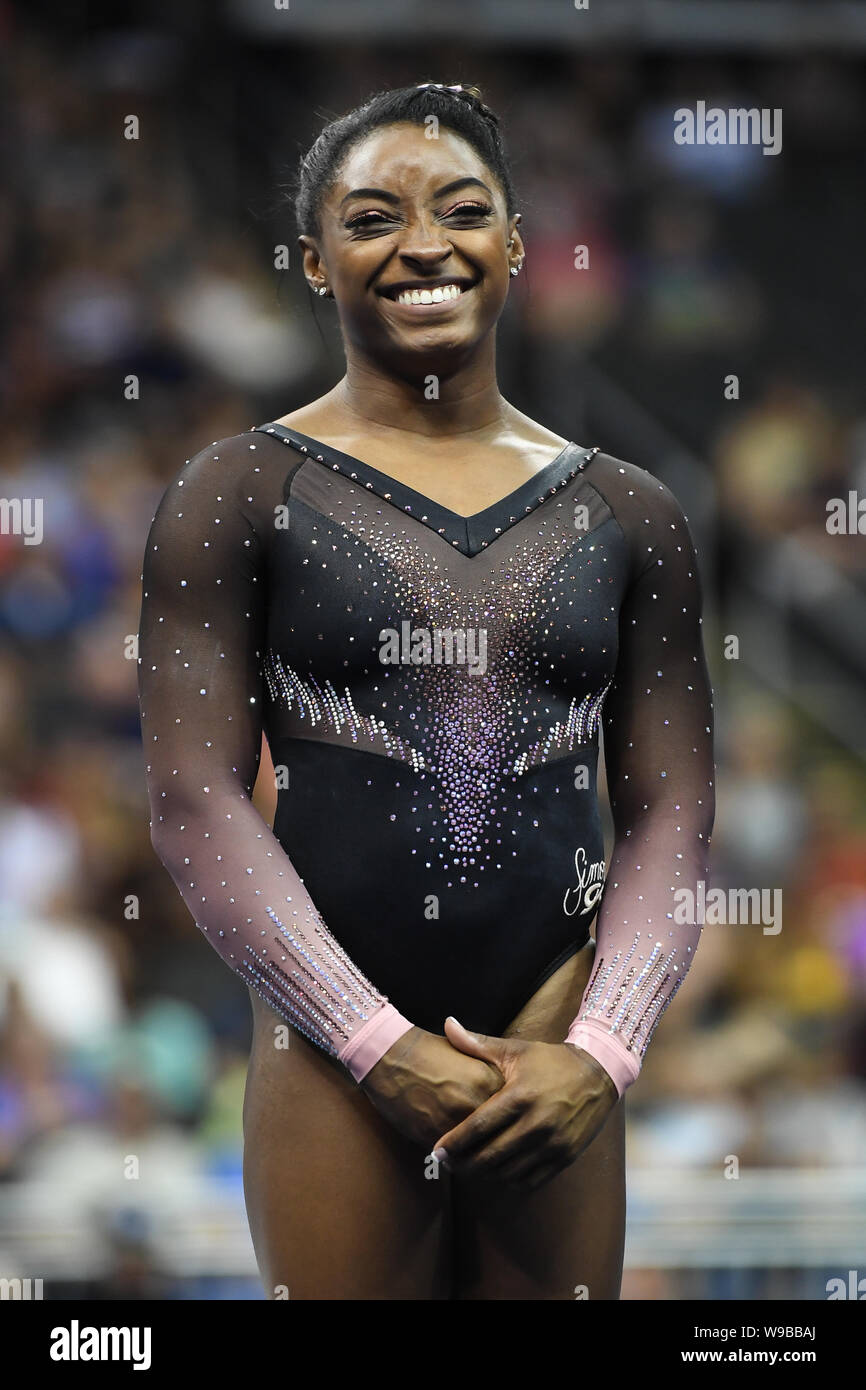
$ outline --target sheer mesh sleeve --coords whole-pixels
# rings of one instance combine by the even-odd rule
[[[260,757],[262,724],[261,656],[266,622],[267,553],[265,528],[274,521],[262,504],[266,484],[247,435],[216,443],[187,462],[163,495],[151,524],[145,549],[139,643],[139,689],[152,841],[202,932],[225,961],[280,1015],[320,1048],[338,1058],[358,1081],[411,1025],[369,982],[328,931],[282,847],[250,801]]]
[[[694,548],[682,510],[669,490],[642,470],[611,459],[598,481],[631,545],[633,577],[620,612],[618,665],[603,711],[604,750],[616,836],[596,928],[596,956],[590,980],[566,1040],[593,1055],[611,1075],[621,1095],[636,1078],[655,1026],[688,971],[702,931],[691,910],[699,880],[707,880],[709,844],[714,814],[713,706],[701,635],[701,587]]]

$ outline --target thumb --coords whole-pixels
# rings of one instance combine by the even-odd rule
[[[458,1050],[466,1054],[497,1065],[507,1050],[507,1040],[469,1031],[453,1015],[445,1019],[445,1034],[449,1042]]]

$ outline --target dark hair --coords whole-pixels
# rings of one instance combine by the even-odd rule
[[[430,115],[435,116],[440,124],[462,136],[476,151],[501,185],[509,217],[516,209],[516,196],[504,142],[495,113],[483,102],[480,90],[473,86],[446,86],[436,83],[426,83],[416,86],[387,90],[377,93],[358,107],[326,125],[300,163],[294,186],[295,214],[299,233],[319,235],[321,201],[348,150],[374,130],[401,121],[423,126]]]

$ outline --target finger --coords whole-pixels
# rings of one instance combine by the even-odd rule
[[[548,1131],[541,1131],[525,1112],[515,1123],[503,1130],[486,1145],[469,1156],[460,1166],[459,1172],[466,1176],[485,1176],[500,1182],[522,1184],[530,1180],[540,1170],[555,1172],[568,1164],[570,1158],[559,1143],[554,1143]]]
[[[457,1167],[461,1176],[484,1178],[497,1181],[503,1180],[503,1175],[511,1171],[524,1172],[535,1166],[539,1160],[539,1146],[542,1142],[533,1131],[518,1123],[504,1130],[489,1143],[469,1154]]]
[[[467,1055],[498,1065],[499,1060],[504,1058],[509,1049],[507,1040],[493,1036],[470,1032],[452,1015],[445,1020],[445,1035],[453,1047]]]
[[[474,1112],[438,1140],[435,1149],[437,1153],[444,1149],[449,1164],[461,1163],[514,1122],[520,1111],[520,1107],[506,1085],[476,1108]]]

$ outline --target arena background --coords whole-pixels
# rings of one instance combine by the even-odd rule
[[[713,883],[783,892],[782,930],[751,923],[706,928],[695,966],[653,1041],[640,1083],[629,1094],[627,1299],[827,1299],[829,1280],[866,1275],[866,884],[864,536],[829,532],[827,502],[866,496],[864,4],[686,0],[400,4],[310,0],[159,4],[69,4],[52,11],[0,2],[3,138],[0,499],[44,498],[44,539],[29,545],[10,523],[0,530],[0,1277],[42,1279],[44,1298],[262,1298],[242,1206],[240,1114],[251,1020],[246,990],[203,941],[149,842],[135,684],[140,558],[155,503],[184,460],[210,441],[286,412],[331,386],[343,369],[330,306],[311,303],[281,187],[323,121],[383,87],[425,80],[477,82],[505,125],[521,199],[527,260],[500,331],[501,388],[513,402],[557,431],[649,468],[681,497],[699,545],[707,594],[705,630],[717,706],[718,807]],[[782,150],[674,143],[674,110],[697,104],[783,111]],[[256,793],[264,815],[274,805],[266,760]],[[589,269],[575,269],[575,246],[589,247]],[[278,246],[290,247],[289,269],[274,268]]]

